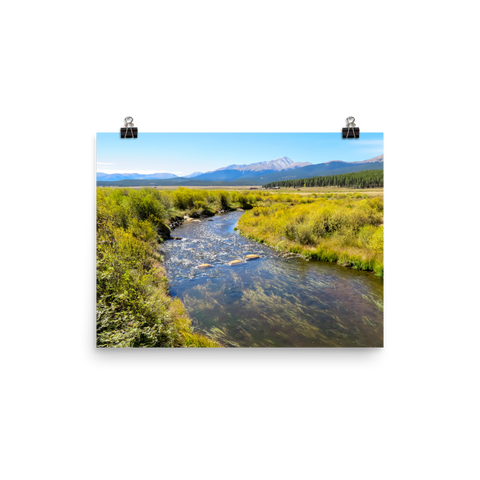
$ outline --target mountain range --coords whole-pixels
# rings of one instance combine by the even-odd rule
[[[195,178],[202,181],[230,181],[235,180],[241,177],[247,177],[254,176],[303,167],[312,164],[309,162],[294,162],[286,156],[272,160],[250,164],[238,165],[231,165],[220,168],[212,172],[202,173],[204,172],[195,172],[191,174],[180,177],[174,174],[164,172],[149,174],[127,173],[116,173],[110,174],[99,172],[97,174],[97,181],[117,181],[130,179],[141,180],[159,179],[180,178]]]
[[[161,179],[180,178],[179,176],[172,173],[161,172],[150,174],[126,173],[117,173],[109,174],[101,172],[97,172],[96,179],[97,177],[97,181],[116,181],[130,179],[142,180],[155,179]],[[181,178],[193,178],[203,174],[203,172],[194,172],[190,174],[182,177]]]
[[[272,160],[250,164],[237,165],[235,164],[220,168],[212,172],[209,172],[194,178],[198,181],[227,181],[227,182],[250,177],[255,177],[259,175],[265,175],[276,172],[291,170],[303,167],[312,164],[309,162],[294,162],[286,156]]]
[[[177,175],[170,173],[162,172],[150,174],[126,173],[117,173],[109,174],[101,172],[97,172],[97,176],[96,174],[97,181],[116,181],[128,179],[146,180],[149,179],[164,179],[177,178]]]
[[[144,177],[148,178],[122,178],[114,181],[97,178],[97,185],[102,186],[114,185],[123,186],[137,186],[141,185],[152,186],[190,186],[225,185],[261,185],[275,181],[308,178],[315,176],[325,176],[356,172],[374,169],[383,169],[384,154],[370,159],[354,162],[347,162],[340,160],[333,160],[325,163],[313,164],[309,162],[294,162],[286,156],[269,161],[240,165],[235,164],[202,174],[198,172],[184,177],[178,177],[173,174],[161,174],[172,176],[159,179],[152,178],[153,174]],[[115,175],[133,175],[131,174],[111,174]]]

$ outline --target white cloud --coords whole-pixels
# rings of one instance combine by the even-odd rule
[[[107,163],[97,162],[97,165],[114,165],[114,163]]]

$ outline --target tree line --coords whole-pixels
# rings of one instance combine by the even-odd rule
[[[262,186],[263,188],[282,187],[294,187],[298,188],[303,187],[321,187],[334,186],[352,188],[378,188],[384,186],[383,174],[383,170],[367,170],[359,172],[327,176],[319,176],[303,179],[296,179],[281,181],[275,181]]]

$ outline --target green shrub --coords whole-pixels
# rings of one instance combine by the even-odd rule
[[[348,254],[346,253],[341,253],[339,259],[338,258],[338,263],[345,266],[350,266],[351,264],[350,258]]]
[[[377,228],[372,225],[364,225],[359,231],[358,236],[360,243],[363,247],[368,247],[369,245],[370,240]]]
[[[374,262],[372,269],[374,272],[376,276],[383,277],[384,275],[384,267],[383,262]]]
[[[357,236],[356,238],[355,229],[351,226],[343,226],[334,232],[333,237],[337,240],[339,245],[344,246],[355,245]]]
[[[375,252],[383,252],[383,245],[384,239],[383,230],[383,226],[379,226],[375,231],[371,237],[368,244],[369,248]]]

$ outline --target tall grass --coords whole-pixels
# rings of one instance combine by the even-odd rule
[[[175,207],[181,210],[197,210],[199,207],[213,211],[224,210],[229,210],[242,207],[247,209],[253,206],[261,196],[253,194],[236,191],[212,190],[190,189],[181,187],[175,190],[167,190],[159,192],[164,200],[169,197]]]
[[[241,232],[252,239],[270,244],[280,250],[296,252],[308,258],[330,261],[355,268],[374,271],[378,276],[383,276],[383,201],[378,198],[369,199],[361,195],[341,195],[333,196],[328,194],[318,198],[309,198],[310,202],[273,203],[256,207],[241,217],[238,225]]]
[[[215,207],[222,194],[215,194],[209,199],[197,200],[186,192],[172,195],[150,189],[137,190],[97,188],[97,347],[220,347],[217,342],[197,334],[192,329],[190,320],[181,301],[169,296],[168,283],[158,250],[158,243],[161,239],[160,233],[165,231],[165,223],[182,207],[196,207],[195,201],[204,201],[207,208]]]

